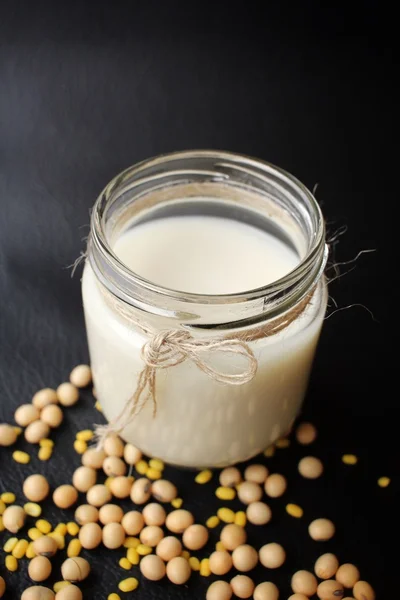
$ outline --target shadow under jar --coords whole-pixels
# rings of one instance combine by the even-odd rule
[[[265,162],[230,153],[214,151],[187,151],[153,158],[128,169],[111,181],[97,200],[93,209],[87,258],[82,281],[85,317],[95,388],[106,418],[113,423],[124,410],[122,437],[146,453],[176,465],[188,467],[220,467],[251,458],[287,432],[300,411],[326,307],[327,295],[324,273],[327,256],[323,216],[312,194],[295,177]],[[169,348],[160,345],[158,355],[149,358],[149,346],[158,334],[177,330],[187,332],[194,344],[203,344],[195,356],[214,372],[232,375],[232,382],[220,381],[189,357],[166,368],[160,368]],[[154,370],[154,398],[147,387],[132,406],[145,361],[162,361]],[[249,374],[249,356],[227,349],[222,343],[228,340],[243,344],[256,362],[255,376]]]

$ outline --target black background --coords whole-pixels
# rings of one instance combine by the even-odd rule
[[[271,502],[275,519],[268,528],[250,528],[251,541],[258,547],[266,541],[282,541],[290,555],[287,564],[277,573],[256,572],[255,580],[272,579],[280,585],[282,599],[289,597],[289,575],[297,568],[311,568],[316,557],[324,551],[336,551],[342,561],[355,562],[377,590],[378,599],[395,598],[395,555],[390,550],[397,522],[395,499],[398,488],[398,424],[394,414],[398,399],[394,353],[397,298],[395,293],[397,248],[394,144],[397,124],[394,93],[396,73],[391,22],[394,18],[382,3],[314,4],[253,3],[39,2],[0,2],[0,395],[0,420],[11,421],[14,409],[42,386],[54,386],[67,378],[71,366],[88,359],[81,305],[79,274],[72,281],[67,267],[78,255],[88,232],[89,210],[100,190],[117,172],[144,158],[164,152],[190,148],[219,148],[257,156],[289,170],[311,188],[318,182],[317,197],[323,209],[331,236],[343,224],[348,228],[336,246],[336,261],[352,260],[360,250],[375,248],[377,252],[361,256],[352,272],[331,285],[330,293],[340,307],[361,302],[375,317],[359,306],[337,313],[326,321],[305,407],[305,416],[318,424],[321,436],[313,452],[326,462],[326,475],[315,483],[302,481],[294,469],[299,456],[310,451],[294,447],[279,452],[270,467],[287,473],[291,484],[285,500],[299,502],[307,514],[300,522],[285,516],[283,500]],[[93,423],[92,398],[86,393],[80,407],[72,408],[56,437],[54,459],[44,466],[52,485],[68,481],[80,458],[71,451],[74,430]],[[83,587],[86,598],[106,598],[125,574],[116,566],[119,553],[96,552],[92,558],[95,573]],[[216,509],[211,486],[193,491],[192,476],[170,471],[186,502],[202,520]],[[194,576],[188,589],[144,582],[136,593],[138,598],[204,598],[208,580]],[[9,450],[1,451],[0,488],[18,490],[25,476],[39,468],[36,458],[29,466],[14,468]],[[307,537],[306,524],[315,516],[330,516],[339,529],[333,543],[318,545]],[[16,598],[28,581],[25,574],[6,575],[10,590],[6,598]],[[356,468],[343,467],[339,457],[345,452],[354,452],[361,458]],[[375,484],[378,476],[391,475],[393,484],[384,491]]]

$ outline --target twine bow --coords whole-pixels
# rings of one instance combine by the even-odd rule
[[[104,426],[96,426],[96,436],[99,448],[103,445],[105,438],[111,433],[119,434],[133,419],[136,414],[139,403],[142,398],[139,412],[150,398],[153,403],[153,416],[157,414],[156,382],[157,369],[164,369],[176,366],[187,360],[191,361],[202,371],[217,382],[233,385],[242,385],[252,380],[257,370],[257,360],[249,345],[241,339],[222,339],[206,340],[196,339],[187,331],[179,329],[172,329],[155,333],[142,347],[141,356],[145,364],[139,375],[136,389],[116,419]],[[247,365],[238,373],[229,373],[215,368],[205,360],[205,355],[214,352],[220,352],[244,357],[247,361]]]

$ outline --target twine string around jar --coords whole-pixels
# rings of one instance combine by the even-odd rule
[[[198,339],[185,329],[171,329],[160,331],[155,331],[136,316],[130,308],[103,288],[102,293],[109,306],[149,337],[142,347],[141,354],[144,366],[138,377],[136,388],[128,399],[118,416],[105,425],[97,425],[95,431],[98,449],[102,447],[107,436],[112,433],[120,434],[132,421],[149,400],[153,402],[153,416],[157,415],[156,375],[158,370],[171,368],[189,360],[214,381],[230,385],[242,385],[252,381],[257,371],[258,361],[248,342],[256,339],[269,337],[288,327],[305,309],[311,301],[314,291],[310,293],[298,304],[284,315],[266,323],[244,337],[237,335],[231,337],[204,339]],[[219,352],[243,357],[247,362],[238,373],[229,373],[212,366],[209,361],[209,354]]]

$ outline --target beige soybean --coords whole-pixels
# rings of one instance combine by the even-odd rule
[[[233,564],[231,555],[226,551],[215,551],[210,555],[209,560],[209,566],[212,573],[216,575],[224,575],[230,571]]]
[[[22,507],[16,505],[12,505],[7,507],[2,515],[3,525],[9,532],[13,533],[17,533],[24,525],[26,517],[26,513]]]
[[[48,495],[50,491],[50,487],[48,481],[43,475],[39,474],[33,474],[26,478],[23,484],[23,492],[26,497],[29,500],[33,502],[40,502],[44,500]]]
[[[308,600],[308,597],[303,594],[296,593],[292,595],[287,599],[290,600]]]
[[[340,582],[345,588],[353,588],[360,579],[360,573],[358,569],[355,565],[349,563],[345,563],[339,567],[336,573],[336,580]]]
[[[238,487],[238,498],[242,503],[247,505],[260,500],[262,496],[262,489],[259,484],[250,481],[246,481],[241,483]]]
[[[301,475],[305,478],[310,479],[315,479],[319,478],[322,474],[324,469],[322,463],[317,457],[308,456],[301,459],[298,464],[298,470]]]
[[[52,428],[58,428],[61,424],[63,420],[63,412],[59,406],[55,404],[50,404],[41,410],[40,419]]]
[[[247,538],[246,532],[244,528],[236,524],[228,524],[221,530],[220,539],[223,545],[227,550],[232,551],[246,542]]]
[[[26,589],[25,589],[21,596],[21,600],[54,600],[55,596],[54,592],[50,589],[46,587],[42,586],[32,586]]]
[[[92,379],[92,375],[91,370],[89,366],[84,364],[80,364],[75,367],[71,372],[69,378],[71,383],[78,388],[82,388],[87,387],[91,383]]]
[[[261,547],[259,551],[259,559],[262,565],[267,568],[271,569],[275,569],[281,567],[284,563],[286,559],[286,553],[284,549],[280,544],[276,543],[268,543]]]
[[[40,582],[45,581],[49,577],[51,573],[52,567],[51,563],[47,557],[43,556],[36,556],[29,562],[28,571],[29,576],[32,580],[36,582]]]
[[[166,518],[166,512],[164,508],[160,504],[156,503],[150,503],[143,508],[142,514],[146,525],[155,525],[160,526],[164,525]]]
[[[140,540],[142,544],[152,547],[156,547],[161,540],[164,536],[164,533],[161,527],[153,525],[151,525],[143,528],[140,534]]]
[[[194,524],[186,528],[183,534],[182,539],[184,546],[190,550],[198,550],[204,547],[207,542],[209,537],[209,533],[208,529],[204,526],[199,524]]]
[[[251,597],[255,588],[254,583],[250,577],[242,575],[236,575],[230,582],[231,587],[233,592],[238,598],[242,599],[246,599]]]
[[[176,486],[172,482],[162,479],[153,482],[151,488],[151,492],[154,498],[159,501],[165,503],[171,502],[176,499],[178,494]]]
[[[132,444],[129,443],[125,445],[124,450],[124,458],[125,462],[129,465],[134,465],[139,462],[142,458],[142,452]]]
[[[127,535],[134,536],[140,533],[143,528],[145,524],[144,519],[141,513],[137,511],[130,511],[124,515],[122,519],[121,523]]]
[[[120,437],[116,434],[109,434],[105,439],[103,448],[107,456],[115,456],[121,458],[124,454],[124,444]]]
[[[253,595],[253,600],[278,600],[279,596],[279,591],[277,587],[274,583],[270,582],[263,582],[258,585],[255,589]]]
[[[144,556],[140,562],[140,570],[143,576],[147,579],[153,581],[158,581],[162,579],[166,574],[166,570],[165,565],[163,561],[159,556],[155,555],[148,555]]]
[[[280,474],[276,473],[268,476],[268,477],[264,485],[264,489],[266,494],[270,497],[275,498],[279,497],[283,495],[287,488],[287,482],[285,477]]]
[[[77,403],[79,396],[79,391],[74,385],[69,382],[64,382],[58,386],[56,391],[57,395],[59,401],[62,406],[69,407]]]
[[[60,508],[65,509],[70,507],[77,501],[78,497],[78,493],[76,489],[71,485],[64,484],[60,486],[54,490],[53,497],[53,501],[56,506]]]
[[[58,399],[57,394],[55,390],[51,388],[43,388],[34,394],[32,400],[32,404],[40,410],[46,406],[50,404],[58,404]]]
[[[33,550],[37,556],[44,556],[48,558],[54,556],[58,549],[58,545],[55,539],[45,535],[40,537],[33,542]]]
[[[0,423],[0,446],[6,447],[12,445],[16,442],[18,436],[16,432],[12,426],[4,423]]]
[[[113,495],[117,498],[122,499],[127,498],[130,494],[133,483],[133,478],[124,476],[117,476],[112,479],[110,483],[110,490]]]
[[[124,515],[123,509],[119,506],[115,504],[105,504],[100,508],[99,513],[99,521],[104,525],[111,523],[121,523]]]
[[[244,476],[244,480],[252,482],[259,484],[264,484],[268,476],[268,468],[261,464],[254,464],[249,466],[245,469]]]
[[[130,497],[133,503],[140,505],[145,504],[149,499],[151,495],[151,483],[149,479],[145,478],[139,478],[133,483],[130,494]]]
[[[78,582],[82,581],[87,578],[91,570],[90,564],[87,560],[82,557],[73,557],[68,559],[64,561],[61,567],[61,572],[62,576],[65,581],[74,582]]]
[[[96,484],[87,491],[86,497],[87,503],[99,508],[105,504],[110,502],[112,495],[110,491],[106,485],[102,484]]]
[[[121,476],[125,475],[127,468],[125,462],[120,458],[116,456],[107,456],[103,463],[103,470],[106,475],[114,477]]]
[[[77,586],[73,585],[69,585],[65,587],[64,587],[58,591],[56,595],[55,600],[82,600],[83,596],[82,592]]]
[[[17,424],[22,427],[27,427],[31,423],[39,419],[40,417],[40,410],[35,406],[31,404],[23,404],[17,408],[14,414],[14,419]]]
[[[251,523],[255,525],[264,525],[271,520],[272,514],[270,507],[266,504],[262,502],[254,502],[247,506],[246,512],[247,520]]]
[[[220,485],[223,487],[235,487],[242,482],[242,476],[239,470],[235,467],[227,467],[221,471],[219,478]]]
[[[186,583],[189,579],[191,574],[191,568],[189,562],[185,558],[181,557],[174,557],[167,563],[166,572],[167,576],[170,581],[176,585],[182,585]]]
[[[106,457],[104,450],[94,448],[90,448],[83,453],[81,461],[83,465],[90,467],[94,469],[98,469],[102,468],[103,463]]]
[[[356,600],[375,600],[375,593],[372,587],[368,582],[364,581],[358,581],[355,585],[353,589],[353,595]]]
[[[99,518],[99,512],[97,508],[92,505],[84,504],[78,507],[75,512],[75,519],[79,525],[85,525],[86,523],[90,523],[97,522]]]
[[[317,431],[314,425],[310,423],[305,422],[298,425],[296,432],[296,439],[300,444],[304,445],[308,445],[315,441],[317,435]]]
[[[333,578],[338,570],[339,566],[339,562],[337,558],[334,554],[330,553],[325,553],[319,557],[315,563],[314,570],[315,574],[321,579],[329,579]]]
[[[81,528],[79,532],[79,540],[83,548],[90,550],[95,548],[99,546],[102,540],[102,531],[100,526],[96,523],[85,523]]]
[[[291,585],[293,592],[303,594],[309,597],[316,593],[318,585],[317,579],[311,572],[304,570],[298,570],[293,576],[291,580]]]
[[[30,423],[25,430],[24,436],[27,442],[33,444],[37,444],[43,439],[48,437],[50,432],[50,428],[48,424],[44,422],[39,419]]]
[[[335,527],[332,521],[324,518],[320,518],[315,520],[310,523],[308,530],[311,538],[316,541],[326,541],[330,539],[334,536],[335,532]]]
[[[97,471],[90,467],[84,466],[80,466],[74,471],[72,479],[73,486],[80,492],[86,492],[96,484],[97,476]]]
[[[326,580],[319,584],[317,590],[317,595],[320,600],[336,600],[342,598],[344,595],[344,590],[342,584],[341,584],[335,580]]]
[[[0,598],[2,598],[5,593],[6,589],[6,584],[4,578],[0,576]]]
[[[182,533],[190,526],[194,524],[194,518],[192,514],[188,511],[184,509],[178,509],[173,511],[167,515],[165,525],[168,530],[174,533]]]
[[[179,539],[173,536],[167,536],[160,540],[156,548],[156,553],[160,558],[166,562],[170,561],[171,559],[181,555],[182,551],[182,545]]]
[[[121,524],[115,522],[113,523],[107,523],[104,527],[102,533],[102,539],[104,546],[110,549],[115,549],[120,548],[123,544],[125,540],[125,531]]]
[[[251,546],[247,544],[242,544],[244,545],[239,546],[233,551],[232,556],[233,566],[239,571],[243,572],[247,572],[253,569],[257,565],[258,561],[258,554],[256,550]]]
[[[230,584],[224,581],[215,581],[208,588],[206,596],[206,600],[231,600],[233,592],[232,588]]]

